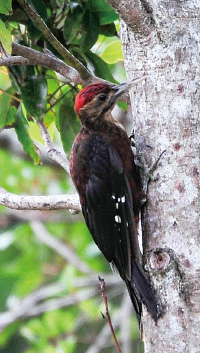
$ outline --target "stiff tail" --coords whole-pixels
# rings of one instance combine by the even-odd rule
[[[132,281],[126,281],[126,283],[129,293],[131,299],[137,316],[139,327],[141,327],[142,304],[144,304],[155,322],[155,324],[162,315],[159,304],[157,296],[155,291],[152,287],[143,270],[141,265],[135,260],[132,260]]]

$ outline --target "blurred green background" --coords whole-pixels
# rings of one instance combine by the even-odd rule
[[[68,211],[18,211],[0,206],[0,353],[99,353],[117,352],[107,322],[103,316],[105,309],[99,290],[98,274],[105,279],[110,312],[123,353],[133,353],[144,352],[140,342],[136,320],[123,284],[118,275],[114,274],[94,243],[83,220],[82,214],[73,215]],[[42,114],[55,148],[68,155],[75,135],[79,127],[73,108],[73,101],[80,87],[72,86],[64,77],[42,67],[21,66],[0,67],[0,186],[13,194],[36,195],[73,194],[75,190],[70,178],[61,167],[47,158],[37,119]],[[52,0],[48,1],[33,0],[29,2],[40,15],[60,41],[95,75],[108,80],[122,82],[126,80],[119,34],[119,18],[104,0],[97,1],[93,0],[77,1]],[[42,33],[19,5],[17,1],[8,1],[5,8],[5,3],[0,0],[0,26],[6,35],[0,38],[2,42],[5,38],[9,48],[9,38],[39,51],[46,45],[55,55],[60,56],[46,41]],[[126,117],[126,104],[120,103],[124,111],[118,110],[117,115]]]

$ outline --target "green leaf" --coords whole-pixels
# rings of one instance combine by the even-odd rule
[[[36,164],[39,164],[40,163],[39,150],[35,144],[33,142],[30,137],[29,132],[29,126],[25,117],[22,111],[22,108],[20,104],[16,116],[16,121],[15,119],[16,124],[15,128],[18,138],[18,139],[22,145],[22,146],[24,150],[33,160]]]
[[[60,105],[59,114],[59,121],[60,133],[63,146],[65,152],[68,157],[71,149],[74,139],[76,135],[80,129],[80,122],[77,117],[74,110],[74,106],[71,91],[64,99],[62,104]]]
[[[41,135],[41,131],[39,126],[36,121],[30,121],[29,123],[28,121],[29,129],[29,135],[31,139],[32,140],[37,142],[43,145],[44,145],[44,142]]]
[[[0,129],[7,125],[7,120],[9,116],[9,109],[10,103],[12,99],[11,95],[13,94],[14,90],[11,86],[9,89],[4,92],[4,93],[0,95]],[[9,94],[5,93],[8,92]]]
[[[111,37],[116,35],[117,33],[116,28],[114,23],[109,23],[111,24],[102,25],[100,28],[100,34],[101,34],[107,37]]]
[[[21,86],[22,97],[25,107],[28,113],[32,116],[39,119],[44,112],[46,108],[47,102],[47,83],[45,77],[41,75],[37,75],[39,76],[28,76],[25,80],[22,87]]]
[[[1,300],[0,303],[0,310],[3,311],[6,309],[6,302],[9,295],[9,294],[13,288],[14,285],[17,279],[16,280],[15,276],[9,275],[11,274],[2,273],[0,283]]]
[[[47,17],[47,9],[44,1],[42,0],[27,0],[28,4],[41,16],[44,21],[46,21]]]
[[[110,23],[111,23],[118,19],[118,16],[111,6],[103,0],[89,0],[89,5],[91,10],[95,12],[98,16],[100,21],[100,25],[104,25]]]
[[[27,28],[28,35],[31,40],[33,40],[34,43],[38,43],[36,42],[42,37],[43,33],[37,28],[37,24],[32,21],[34,20],[28,19]]]
[[[76,342],[75,338],[71,337],[68,338],[64,340],[60,340],[58,344],[58,348],[57,351],[71,353],[75,352],[75,348],[77,343]]]
[[[12,48],[12,39],[10,31],[7,29],[3,21],[1,19],[0,21],[0,42],[1,42],[4,49],[7,53],[11,54]]]
[[[82,21],[83,26],[83,30],[82,35],[80,40],[80,44],[81,48],[83,51],[84,52],[88,51],[96,42],[97,41],[100,29],[99,20],[95,13],[88,11],[86,11],[83,17],[83,23]]]
[[[49,110],[45,115],[43,120],[46,127],[48,128],[52,123],[53,122],[55,121],[55,115],[53,111]]]
[[[5,90],[11,86],[11,84],[10,79],[8,75],[8,71],[6,67],[4,66],[3,68],[3,65],[0,69],[0,90]]]
[[[21,95],[21,91],[20,90],[22,85],[24,81],[27,76],[31,76],[35,74],[34,68],[33,66],[25,65],[19,65],[17,66],[13,66],[9,68],[9,74],[11,81],[12,85],[15,89],[18,94]]]
[[[101,54],[101,58],[104,60],[109,64],[113,64],[124,60],[122,50],[121,43],[122,42],[118,40],[111,43],[106,47],[105,51]]]
[[[126,112],[128,108],[128,107],[127,103],[126,103],[122,101],[118,101],[117,105],[123,110]]]
[[[13,12],[11,16],[9,16],[9,21],[12,21],[11,25],[13,26],[13,20],[16,23],[20,23],[25,25],[27,24],[28,18],[27,14],[24,12],[22,8],[16,8],[12,10],[14,11]]]
[[[57,91],[57,90],[59,87],[59,82],[55,72],[51,70],[47,70],[45,76],[47,80],[48,92],[49,95],[53,94],[53,92]]]
[[[17,110],[15,106],[10,105],[8,111],[6,122],[6,126],[10,126],[15,123],[15,118]]]
[[[12,11],[11,2],[12,0],[0,0],[0,13],[7,15],[9,15],[9,11],[10,12]]]
[[[71,43],[72,41],[76,36],[80,30],[81,25],[83,16],[84,15],[84,11],[83,7],[77,6],[73,12],[69,12],[69,13],[64,23],[64,28],[63,32],[64,38],[67,43]]]
[[[46,21],[48,16],[47,15],[47,9],[45,4],[43,0],[27,0],[27,1],[29,4],[37,13],[44,21]],[[35,41],[37,42],[39,38],[43,35],[38,26],[33,19],[29,19],[27,27],[28,33],[30,38]]]
[[[86,54],[86,55],[93,65],[94,67],[94,72],[96,76],[104,79],[108,81],[114,82],[116,83],[115,79],[114,79],[110,70],[106,62],[103,60],[97,55],[91,51],[88,51]]]

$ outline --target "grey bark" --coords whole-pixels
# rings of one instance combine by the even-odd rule
[[[117,3],[118,14],[122,11],[121,34],[125,63],[128,79],[132,79],[140,74],[147,74],[149,79],[131,90],[131,98],[136,142],[141,145],[146,145],[145,151],[149,165],[166,148],[166,152],[157,171],[160,176],[159,180],[150,183],[147,203],[143,215],[143,239],[146,267],[165,307],[165,314],[156,327],[148,313],[144,311],[144,335],[145,353],[170,353],[174,352],[195,353],[200,353],[200,228],[199,217],[200,205],[199,182],[199,147],[200,143],[199,124],[200,93],[199,88],[200,77],[199,73],[200,63],[199,59],[200,31],[200,3],[194,0],[182,1],[156,1],[151,0],[138,2],[141,6],[143,16],[145,7],[148,22],[151,14],[151,29],[149,33],[141,26],[141,15],[138,20],[139,26],[130,26],[130,8],[136,2],[127,1],[127,8],[128,20],[125,24],[126,19],[125,8],[120,11],[119,2],[109,0],[108,3]]]

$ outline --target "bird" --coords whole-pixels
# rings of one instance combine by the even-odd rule
[[[117,269],[122,279],[125,283],[134,308],[139,326],[141,329],[142,309],[143,303],[156,324],[160,315],[157,295],[141,265],[141,256],[138,243],[138,230],[139,216],[144,193],[141,187],[141,182],[138,167],[135,163],[133,150],[131,146],[131,141],[122,125],[114,119],[111,113],[118,99],[132,87],[146,77],[133,80],[129,83],[114,84],[98,82],[87,86],[78,93],[75,100],[75,111],[81,122],[81,130],[75,138],[70,155],[70,173],[74,184],[79,195],[82,210],[85,221],[95,243],[111,266]]]

